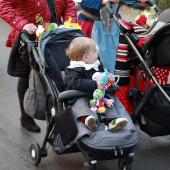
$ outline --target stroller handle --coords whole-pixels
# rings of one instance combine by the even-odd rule
[[[34,57],[37,63],[39,64],[40,63],[40,59],[37,53],[37,51],[35,47],[35,43],[34,45],[33,41],[31,41],[28,33],[22,33],[21,36],[21,40],[24,41],[22,42],[26,44],[28,53],[31,53],[31,51],[34,55]],[[31,56],[29,59],[31,63],[32,61]]]
[[[22,33],[21,36],[22,41],[26,43],[27,44],[31,43],[31,42],[28,35],[24,33]]]

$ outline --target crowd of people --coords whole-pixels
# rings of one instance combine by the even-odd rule
[[[73,23],[79,23],[83,32],[90,38],[92,38],[99,48],[99,52],[100,60],[104,67],[108,69],[110,73],[114,74],[115,70],[117,49],[118,47],[120,30],[115,22],[110,16],[105,7],[108,2],[111,2],[115,5],[112,7],[116,9],[116,14],[118,14],[118,10],[120,6],[120,0],[79,0],[78,2],[81,8],[81,11],[77,17],[76,1],[70,0],[38,0],[34,3],[29,0],[24,1],[24,3],[19,1],[17,3],[11,0],[0,0],[0,17],[12,27],[11,31],[7,38],[6,45],[8,47],[13,47],[15,41],[20,31],[25,30],[31,35],[35,35],[37,28],[37,15],[41,17],[41,21],[46,22],[54,22],[60,24],[66,22],[71,16]],[[20,122],[22,127],[25,127],[28,131],[39,132],[41,130],[32,117],[27,114],[24,109],[23,104],[24,95],[28,87],[29,81],[29,73],[25,74],[25,68],[23,66],[21,61],[16,60],[17,56],[13,56],[13,60],[9,62],[13,62],[8,65],[8,71],[13,70],[12,72],[10,71],[10,75],[15,77],[19,77],[17,87],[19,102],[20,103],[21,115]],[[134,8],[144,7],[147,0],[142,0],[136,3],[127,4]],[[163,0],[157,2],[159,6],[159,3],[163,4]],[[166,7],[170,6],[168,4]],[[160,7],[163,9],[165,7]],[[123,2],[126,3],[126,1]],[[169,1],[166,2],[169,3]]]

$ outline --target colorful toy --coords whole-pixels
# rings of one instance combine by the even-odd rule
[[[109,88],[111,84],[111,81],[109,79],[110,76],[108,71],[106,68],[104,73],[103,71],[102,73],[98,72],[94,73],[94,76],[93,74],[92,79],[96,81],[100,81],[105,84],[105,88],[101,90],[100,89],[96,89],[93,93],[93,98],[94,99],[90,100],[90,108],[92,111],[96,111],[101,114],[105,113],[106,111],[106,109],[104,105],[108,106],[106,107],[111,107],[115,104],[114,103],[113,99],[108,99],[104,97],[105,95],[105,90]]]
[[[91,100],[97,99],[96,100],[96,105],[95,103],[96,107],[96,111],[99,113],[105,113],[106,111],[106,109],[103,102],[103,98],[105,94],[105,92],[103,90],[97,89],[93,92],[93,98],[95,98]]]
[[[106,71],[102,73],[100,72],[95,72],[92,77],[92,80],[99,81],[103,82],[105,85],[105,89],[107,90],[113,83],[112,84],[113,80],[113,76],[111,73],[110,75],[107,69],[103,70]]]
[[[97,111],[97,99],[93,98],[95,99],[90,100],[90,109],[95,112]]]

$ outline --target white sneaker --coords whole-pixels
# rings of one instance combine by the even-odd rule
[[[113,125],[109,123],[109,125],[108,130],[112,132],[114,132],[125,127],[127,125],[128,121],[126,118],[116,118],[116,121],[114,125]]]
[[[91,116],[87,116],[89,117],[86,117],[85,121],[85,125],[91,130],[95,130],[97,126],[96,125],[96,121],[95,117]]]

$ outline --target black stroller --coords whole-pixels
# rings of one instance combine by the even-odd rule
[[[63,91],[64,84],[61,79],[64,75],[64,70],[69,64],[69,58],[65,55],[65,50],[73,38],[80,36],[85,36],[80,29],[72,28],[58,28],[49,32],[45,32],[39,41],[38,46],[38,51],[37,53],[36,43],[30,40],[26,34],[21,34],[22,44],[22,48],[26,47],[29,54],[30,65],[32,69],[36,70],[37,75],[36,82],[38,85],[34,90],[39,96],[39,101],[35,101],[39,104],[39,109],[33,117],[38,119],[42,119],[45,117],[47,124],[47,130],[41,146],[37,143],[33,143],[30,148],[30,156],[33,164],[38,165],[43,157],[47,157],[47,151],[46,144],[48,143],[52,146],[54,151],[59,155],[65,154],[67,153],[82,152],[88,161],[84,163],[84,169],[91,170],[95,170],[97,161],[106,160],[119,159],[118,166],[120,170],[127,169],[125,170],[130,170],[133,159],[133,149],[137,143],[138,137],[135,127],[129,115],[123,106],[115,96],[115,107],[120,117],[124,117],[128,119],[128,125],[123,129],[115,133],[111,133],[105,130],[105,125],[99,122],[97,130],[88,135],[81,135],[81,128],[78,128],[75,120],[71,112],[71,107],[67,103],[67,98],[73,98],[77,96],[85,96],[89,93],[80,92],[75,90]],[[62,127],[63,116],[69,127],[69,132],[66,133]],[[106,94],[113,93],[119,88],[116,86]],[[37,83],[38,77],[39,77],[41,83]],[[28,108],[27,113],[31,115]],[[45,104],[45,108],[41,106]],[[44,100],[44,95],[45,97],[45,103]],[[41,92],[41,95],[38,93]]]
[[[170,97],[169,74],[170,58],[169,60],[170,52],[170,18],[169,20],[170,12],[170,8],[162,12],[157,7],[155,10],[160,13],[157,20],[151,26],[148,31],[142,34],[134,34],[133,30],[129,31],[122,26],[116,18],[110,5],[108,5],[108,10],[111,15],[112,13],[115,20],[119,26],[125,39],[129,45],[131,50],[131,59],[135,64],[137,68],[136,87],[129,89],[128,95],[130,100],[133,107],[133,112],[132,116],[133,122],[138,121],[141,130],[147,134],[152,137],[158,136],[169,135],[170,133],[170,117],[169,113],[170,105]],[[149,37],[140,47],[136,45],[141,37],[148,37]],[[144,90],[139,87],[141,79],[144,83]],[[161,79],[164,75],[166,80],[167,81],[159,81],[158,77]],[[148,1],[149,5],[154,5],[152,1]],[[164,74],[164,68],[166,69],[167,75]],[[158,72],[159,68],[161,70]]]
[[[170,33],[170,25],[169,21],[170,10],[168,9],[161,13],[156,24],[160,21],[166,23],[162,27],[157,30],[150,39],[143,43],[142,48],[143,57],[143,61],[140,61],[139,66],[140,70],[138,73],[137,77],[136,88],[138,86],[141,78],[141,72],[143,71],[145,75],[143,77],[143,81],[145,85],[145,89],[144,91],[139,88],[134,89],[130,89],[131,96],[134,92],[133,100],[133,106],[134,110],[133,117],[133,121],[138,120],[141,130],[151,136],[160,136],[169,135],[170,125],[169,127],[169,122],[170,116],[169,118],[170,99],[169,94],[170,96],[170,90],[168,78],[169,74],[169,68],[170,64],[169,57],[170,53],[169,51],[170,45],[169,47]],[[160,70],[162,70],[161,73],[165,76],[164,81],[160,81],[162,75],[160,74]],[[167,74],[165,75],[164,71],[167,71]]]

